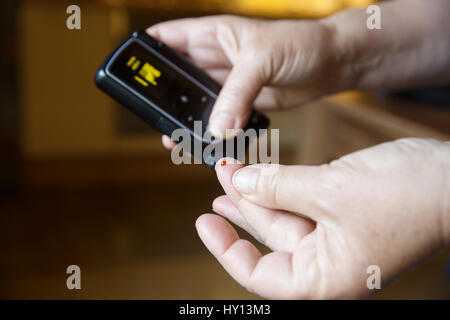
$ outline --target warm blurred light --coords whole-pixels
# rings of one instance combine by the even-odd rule
[[[299,15],[308,16],[321,16],[326,15],[344,8],[342,0],[311,0],[307,1],[287,0],[282,1],[260,0],[236,0],[231,2],[233,2],[238,11],[248,12],[265,15],[281,16],[286,14],[295,16]]]
[[[346,8],[356,6],[366,6],[377,1],[369,0],[301,0],[283,0],[279,1],[265,0],[235,0],[233,1],[224,1],[224,4],[228,4],[230,7],[234,7],[243,12],[265,15],[281,16],[285,15],[292,16],[323,17]]]
[[[367,6],[378,1],[374,0],[279,0],[275,1],[271,0],[191,0],[193,1],[177,0],[152,1],[144,0],[101,0],[102,3],[112,6],[121,6],[166,9],[188,10],[193,11],[224,12],[248,15],[253,15],[279,17],[321,17],[326,16],[343,9],[358,6]]]

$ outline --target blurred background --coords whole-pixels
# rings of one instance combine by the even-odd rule
[[[161,146],[159,134],[97,89],[93,83],[94,73],[103,59],[136,28],[143,28],[160,21],[177,18],[226,13],[268,18],[319,18],[353,6],[366,6],[375,1],[363,0],[189,0],[105,0],[101,1],[3,0],[0,16],[0,298],[200,299],[226,299],[257,298],[235,283],[205,249],[196,235],[193,222],[202,213],[211,211],[211,201],[223,193],[213,172],[200,165],[176,166],[171,163],[169,153]],[[324,99],[290,112],[269,114],[273,128],[280,128],[281,163],[319,164],[356,150],[400,137],[419,136],[450,140],[450,105],[448,88],[419,88],[408,92],[348,93]],[[407,272],[386,289],[373,297],[377,299],[424,298],[450,299],[450,278],[449,249]],[[66,287],[66,268],[74,263],[82,269],[82,290],[69,291]],[[81,7],[81,30],[66,29],[66,7],[75,3]]]

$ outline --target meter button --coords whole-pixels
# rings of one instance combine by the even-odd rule
[[[190,102],[189,101],[189,99],[187,95],[181,95],[180,97],[180,101],[185,104],[186,103]]]

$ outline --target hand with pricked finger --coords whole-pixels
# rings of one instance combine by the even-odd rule
[[[196,226],[200,237],[208,249],[234,279],[249,290],[267,298],[364,298],[374,292],[367,288],[367,268],[371,265],[379,265],[381,272],[382,288],[396,275],[441,247],[449,244],[450,234],[450,209],[449,205],[450,185],[450,143],[433,140],[409,138],[383,144],[348,155],[327,165],[315,166],[281,166],[270,175],[264,169],[266,165],[253,165],[245,167],[231,159],[226,159],[226,165],[217,164],[216,169],[218,178],[226,194],[216,199],[213,204],[213,210],[235,224],[241,227],[273,251],[263,256],[250,241],[241,239],[228,221],[218,215],[206,214],[199,217]]]

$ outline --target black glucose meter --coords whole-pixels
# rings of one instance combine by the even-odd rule
[[[210,144],[223,144],[224,152],[205,159],[201,159],[204,164],[211,167],[223,156],[230,156],[235,158],[235,148],[227,150],[225,140],[204,138],[204,134],[207,130],[210,113],[221,89],[220,84],[166,45],[158,41],[142,31],[136,31],[108,57],[104,61],[97,72],[95,78],[95,82],[98,87],[130,110],[160,132],[171,137],[173,131],[177,129],[185,129],[189,134],[192,141],[186,151],[194,154],[193,149],[195,140],[200,143],[203,149]],[[270,121],[262,114],[253,110],[245,130],[251,128],[257,131],[268,127]],[[201,135],[194,127],[194,121],[201,121]]]

